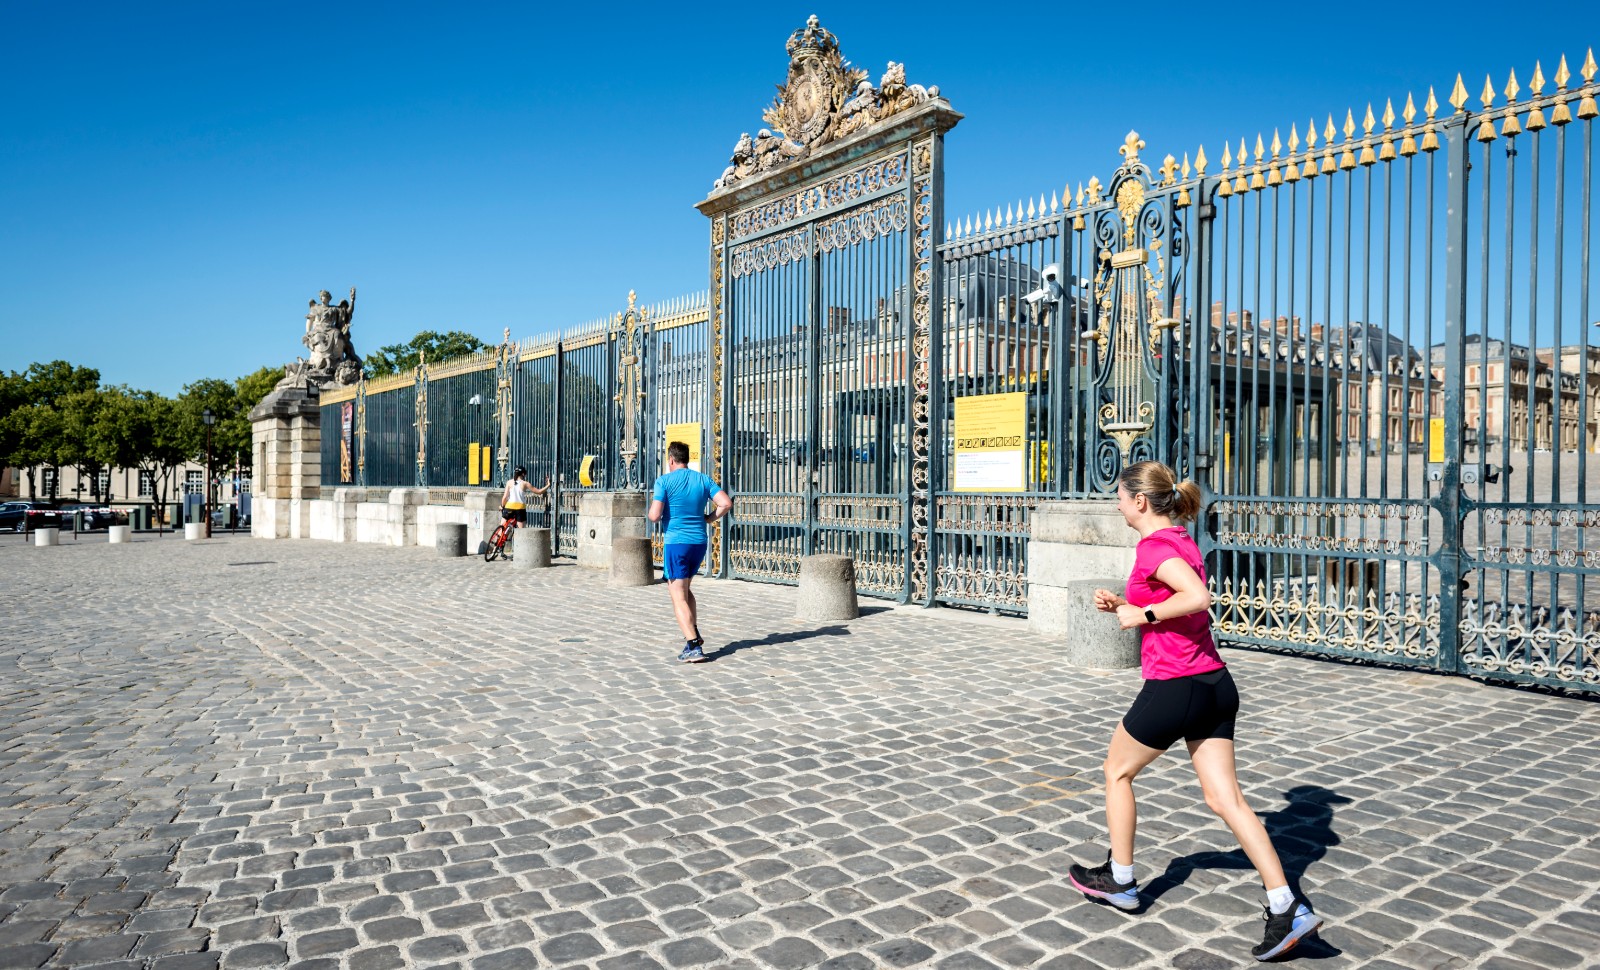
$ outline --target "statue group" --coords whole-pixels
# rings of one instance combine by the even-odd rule
[[[320,302],[316,299],[309,301],[304,334],[301,340],[311,354],[309,360],[302,358],[285,367],[286,373],[279,386],[304,386],[309,383],[321,386],[354,384],[362,378],[363,366],[350,341],[350,328],[357,290],[352,286],[348,299],[332,305],[330,291],[320,291]]]

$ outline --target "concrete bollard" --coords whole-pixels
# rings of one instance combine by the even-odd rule
[[[550,566],[551,558],[550,529],[546,528],[529,528],[524,527],[516,530],[513,534],[513,567],[519,569],[542,568]]]
[[[60,530],[56,528],[39,528],[34,530],[34,545],[38,547],[55,546],[59,545],[59,534]]]
[[[110,544],[115,544],[128,543],[131,538],[131,526],[127,525],[111,525],[108,531]]]
[[[1101,613],[1094,607],[1094,592],[1098,587],[1118,591],[1125,581],[1114,579],[1083,579],[1068,581],[1062,585],[1063,594],[1057,604],[1057,628],[1061,630],[1064,649],[1063,661],[1070,666],[1103,670],[1135,668],[1140,666],[1141,629],[1120,630],[1114,614]]]
[[[816,554],[801,558],[796,609],[796,618],[807,621],[826,621],[854,619],[859,616],[853,561],[850,557],[830,554]]]
[[[651,543],[649,537],[619,536],[612,539],[609,585],[616,587],[629,587],[651,585],[655,580],[651,551]]]
[[[462,557],[466,555],[467,549],[466,539],[467,527],[465,523],[439,523],[436,527],[436,535],[435,546],[437,554],[442,557]]]
[[[185,540],[199,540],[205,538],[205,527],[204,523],[196,522],[184,523],[184,536]]]

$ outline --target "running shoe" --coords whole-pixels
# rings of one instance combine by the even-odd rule
[[[698,644],[691,643],[686,645],[677,658],[680,662],[691,663],[700,663],[706,660],[702,647]]]
[[[1290,950],[1305,937],[1315,932],[1322,924],[1322,919],[1311,911],[1305,902],[1298,900],[1290,909],[1281,914],[1273,914],[1268,906],[1264,915],[1266,926],[1263,941],[1251,949],[1257,961],[1270,960]]]
[[[1125,883],[1118,883],[1112,875],[1110,850],[1108,851],[1106,862],[1099,866],[1088,868],[1075,864],[1069,866],[1069,879],[1076,888],[1090,898],[1098,899],[1125,911],[1135,910],[1140,904],[1136,880]]]

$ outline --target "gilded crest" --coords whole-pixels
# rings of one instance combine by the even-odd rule
[[[767,125],[753,137],[747,132],[737,142],[727,167],[714,184],[714,190],[726,188],[749,176],[766,173],[803,158],[816,149],[867,128],[891,116],[939,96],[938,88],[906,83],[904,65],[891,61],[878,86],[872,83],[866,70],[854,67],[842,56],[836,37],[821,26],[815,14],[785,44],[790,58],[788,78],[762,116]]]

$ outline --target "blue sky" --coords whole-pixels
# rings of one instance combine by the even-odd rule
[[[1505,7],[1374,4],[1079,5],[906,4],[594,5],[359,3],[61,4],[0,0],[0,369],[58,357],[99,368],[105,380],[172,393],[198,377],[230,377],[296,357],[306,301],[320,289],[360,289],[352,336],[360,353],[428,329],[463,329],[495,342],[504,328],[523,338],[614,313],[634,288],[647,303],[705,288],[707,224],[692,205],[706,195],[741,131],[754,131],[787,65],[783,42],[813,12],[839,37],[845,56],[878,78],[889,59],[905,62],[909,81],[938,86],[966,118],[947,140],[947,213],[953,218],[1111,173],[1124,132],[1136,127],[1154,159],[1261,133],[1394,98],[1436,86],[1442,102],[1458,70],[1475,96],[1488,72],[1500,87],[1513,67],[1524,82],[1539,58],[1548,77],[1562,52],[1575,70],[1600,30],[1587,5],[1560,2],[1498,29]]]

